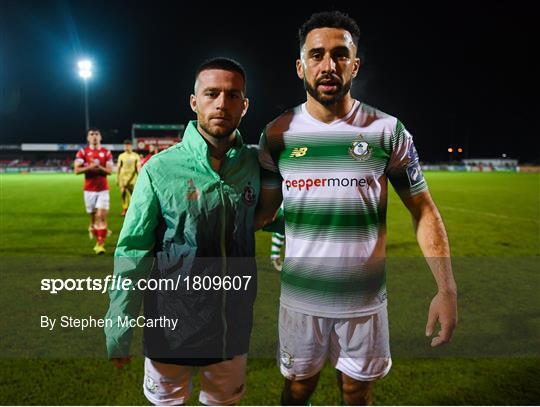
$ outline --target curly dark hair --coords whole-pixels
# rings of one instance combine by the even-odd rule
[[[302,48],[309,32],[318,28],[339,28],[348,31],[351,35],[356,46],[358,47],[358,43],[360,35],[360,30],[355,20],[345,13],[335,10],[337,11],[326,11],[312,14],[308,20],[300,27],[298,34],[300,48]]]

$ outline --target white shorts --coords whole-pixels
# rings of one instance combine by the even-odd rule
[[[189,399],[192,388],[192,376],[196,368],[199,372],[201,389],[198,401],[206,405],[231,405],[237,403],[245,393],[245,378],[247,353],[225,361],[205,366],[196,367],[161,363],[145,357],[145,374],[143,386],[145,396],[153,405],[174,405],[185,404]]]
[[[279,334],[280,348],[278,361],[282,375],[291,380],[302,380],[313,376],[322,370],[325,362],[328,357],[335,368],[353,379],[360,381],[372,381],[382,378],[389,372],[392,363],[390,354],[387,309],[385,305],[373,314],[360,317],[341,319],[320,317],[308,315],[280,307],[279,320]]]
[[[84,191],[84,197],[85,205],[87,213],[91,214],[97,210],[95,209],[102,209],[109,210],[109,190],[105,190],[103,191]]]

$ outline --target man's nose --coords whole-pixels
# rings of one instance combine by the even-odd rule
[[[336,68],[336,64],[333,58],[329,55],[325,55],[325,56],[322,62],[322,69],[323,73],[331,73],[335,72]]]
[[[221,92],[219,96],[215,99],[215,105],[216,109],[220,110],[224,110],[226,106],[226,96],[224,92]]]

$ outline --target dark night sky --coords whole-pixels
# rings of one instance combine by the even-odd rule
[[[296,35],[299,25],[313,12],[334,8],[346,11],[359,22],[362,33],[360,51],[363,65],[352,90],[355,97],[401,119],[415,138],[419,152],[425,161],[447,159],[446,147],[463,146],[470,157],[493,157],[506,153],[523,161],[539,161],[538,103],[532,88],[539,70],[533,56],[539,48],[532,42],[538,23],[535,13],[515,3],[475,5],[471,2],[441,2],[436,8],[392,6],[387,2],[294,3],[254,2],[257,6],[241,7],[239,2],[221,2],[218,7],[206,2],[58,1],[0,1],[0,143],[41,142],[84,142],[84,109],[82,84],[76,73],[76,60],[86,55],[94,61],[95,74],[90,83],[90,123],[103,129],[119,129],[117,139],[103,142],[117,142],[129,136],[131,123],[184,123],[194,117],[188,105],[195,69],[204,59],[220,55],[235,58],[246,67],[251,108],[240,127],[247,142],[256,142],[264,125],[285,109],[301,103],[305,98],[303,88],[295,73],[294,63],[298,53]]]

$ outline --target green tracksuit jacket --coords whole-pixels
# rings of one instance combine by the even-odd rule
[[[227,153],[219,173],[215,172],[210,165],[207,145],[197,129],[197,121],[191,121],[187,128],[182,142],[152,157],[142,170],[138,178],[114,256],[114,276],[132,279],[134,290],[109,289],[110,305],[106,318],[112,322],[112,327],[105,327],[108,357],[121,357],[129,354],[133,329],[118,322],[138,318],[143,298],[145,321],[162,317],[178,320],[177,328],[144,326],[144,354],[151,358],[226,358],[247,352],[252,324],[252,312],[256,291],[255,243],[254,239],[253,218],[259,194],[259,167],[256,149],[245,146],[238,131],[235,144]],[[159,280],[168,279],[178,284],[173,288],[140,291],[135,282],[149,278]],[[223,284],[219,287],[226,277],[250,283],[238,290]],[[205,279],[206,287],[197,286],[195,277]]]

